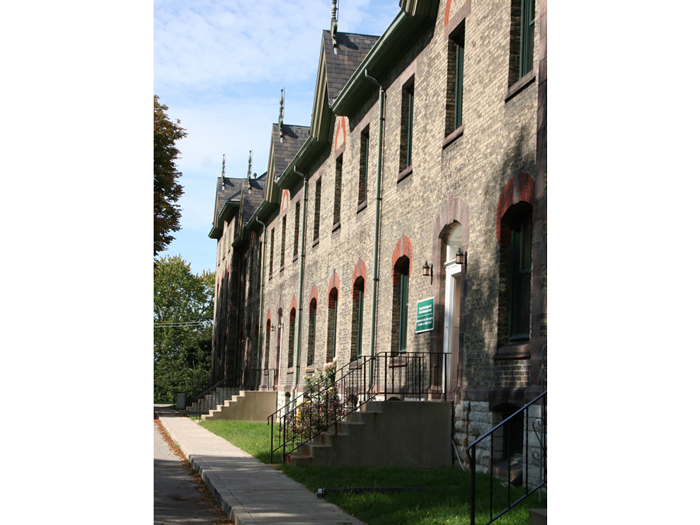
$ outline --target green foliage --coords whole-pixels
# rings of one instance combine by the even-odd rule
[[[171,233],[180,230],[179,221],[181,215],[180,207],[177,203],[183,192],[183,188],[177,181],[181,174],[176,168],[175,161],[180,153],[174,143],[188,135],[180,125],[180,119],[173,123],[166,114],[168,107],[159,103],[159,97],[154,95],[154,257],[164,250],[174,238]]]
[[[302,467],[283,464],[279,468],[293,479],[303,484],[314,493],[320,488],[383,487],[428,487],[427,491],[343,493],[329,493],[325,498],[330,501],[369,525],[384,525],[407,524],[415,525],[442,524],[469,524],[470,471],[464,472],[459,468],[429,469],[346,467]],[[529,525],[528,508],[546,508],[546,495],[541,500],[537,494],[533,494],[496,521],[497,525]],[[488,475],[477,473],[476,524],[484,524],[489,518],[490,479]],[[508,500],[508,492],[499,479],[493,479],[494,515],[504,509]],[[525,493],[523,487],[511,487],[511,501],[515,501]]]
[[[177,393],[186,393],[189,397],[197,394],[209,387],[212,331],[210,322],[213,317],[214,273],[205,271],[202,275],[193,275],[188,264],[179,256],[165,256],[157,261],[154,276],[154,403],[175,403]],[[204,324],[182,324],[195,321],[208,321]],[[167,326],[176,322],[178,326]]]
[[[237,421],[229,420],[214,420],[210,421],[202,421],[200,425],[215,434],[223,438],[256,458],[263,463],[270,463],[270,448],[271,428],[267,423],[263,422]],[[274,453],[273,463],[281,463],[281,451]],[[277,427],[276,423],[273,427]]]

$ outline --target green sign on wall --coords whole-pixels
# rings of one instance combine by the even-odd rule
[[[420,333],[422,332],[434,330],[434,297],[423,300],[417,302],[416,329],[416,333]]]

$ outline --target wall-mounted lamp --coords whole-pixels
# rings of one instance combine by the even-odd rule
[[[462,252],[461,247],[458,247],[458,250],[456,254],[455,259],[456,264],[463,265],[464,263],[464,253]]]
[[[431,284],[432,286],[433,278],[433,266],[432,264],[428,265],[427,259],[422,269],[422,274],[425,278],[426,277],[430,276],[431,280]]]

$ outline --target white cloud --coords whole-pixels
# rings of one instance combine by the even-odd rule
[[[321,41],[321,31],[330,27],[331,0],[222,0],[154,0],[154,87],[171,119],[180,119],[189,136],[177,143],[182,155],[178,163],[186,193],[180,201],[182,208],[181,229],[169,252],[180,253],[189,261],[201,260],[203,246],[211,250],[211,268],[214,264],[215,245],[193,241],[201,235],[205,240],[212,223],[216,177],[220,176],[222,155],[226,153],[226,175],[243,178],[247,170],[248,150],[253,150],[253,171],[261,175],[267,168],[272,123],[278,119],[280,88],[286,87],[285,123],[309,126]],[[339,31],[381,35],[398,13],[398,0],[342,0],[339,7]]]

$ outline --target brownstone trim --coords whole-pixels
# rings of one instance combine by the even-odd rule
[[[535,198],[535,180],[528,174],[517,169],[506,184],[499,198],[497,206],[497,213],[496,236],[498,244],[508,244],[510,241],[509,236],[502,236],[502,221],[503,217],[508,210],[512,206],[521,202],[526,202],[534,207]]]
[[[404,233],[395,246],[392,256],[391,267],[392,268],[393,284],[398,284],[397,275],[401,275],[396,269],[396,264],[399,258],[404,256],[408,258],[409,264],[408,276],[410,277],[413,257],[412,248],[412,244],[409,238]]]
[[[295,370],[295,367],[287,367],[287,374],[293,374]]]
[[[313,284],[310,290],[309,301],[307,302],[311,303],[312,300],[316,299],[316,300],[318,304],[318,290],[316,285],[315,284]]]
[[[338,222],[333,225],[332,229],[332,233],[340,229],[341,223],[339,220]]]
[[[367,199],[357,206],[357,211],[355,212],[359,213],[365,209],[367,208]]]
[[[471,13],[471,1],[467,0],[464,6],[455,13],[451,20],[449,20],[450,0],[448,0],[448,3],[446,7],[446,13],[444,27],[444,41],[448,41],[450,36],[460,23],[466,19]]]
[[[334,155],[334,159],[336,159],[336,161],[338,157],[344,153],[346,145],[344,142],[340,147],[337,148]]]
[[[458,128],[456,129],[446,137],[443,141],[443,146],[442,144],[443,149],[444,149],[451,144],[464,134],[465,124],[463,124]]]
[[[403,180],[408,177],[412,173],[413,169],[412,165],[410,165],[398,174],[397,179],[397,183],[401,182]]]
[[[336,290],[339,290],[340,286],[340,280],[338,275],[335,269],[334,269],[330,278],[329,283],[328,290],[328,294],[329,296],[333,288],[336,288]]]
[[[312,241],[312,248],[317,246],[319,244],[320,240],[320,238],[317,238]]]
[[[536,71],[534,67],[531,71],[527,73],[516,82],[512,85],[510,87],[506,86],[505,97],[505,102],[507,102],[513,98],[522,91],[528,86],[535,81],[536,77]]]

